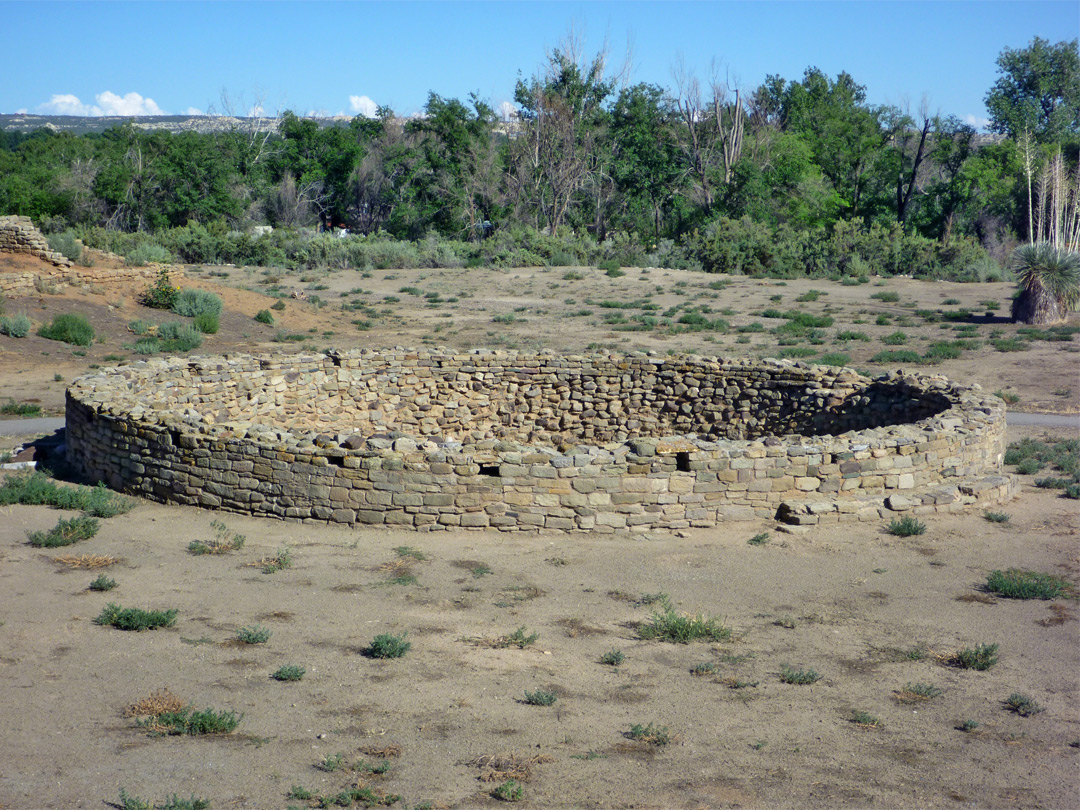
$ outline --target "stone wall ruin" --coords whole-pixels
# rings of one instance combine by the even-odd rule
[[[940,377],[893,373],[869,380],[853,371],[784,361],[652,356],[567,356],[479,350],[469,354],[400,350],[317,355],[196,357],[145,361],[79,378],[67,391],[68,459],[84,474],[118,489],[156,500],[295,520],[398,526],[430,531],[449,527],[596,531],[713,526],[726,520],[776,517],[796,525],[879,518],[890,513],[949,511],[1010,497],[1013,481],[1002,473],[1005,405],[997,398]]]

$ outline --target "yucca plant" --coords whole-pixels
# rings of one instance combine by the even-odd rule
[[[1080,253],[1055,246],[1047,241],[1019,246],[1012,255],[1011,265],[1020,285],[1019,293],[1013,302],[1012,317],[1014,321],[1030,324],[1044,325],[1064,321],[1070,309],[1075,309],[1080,302]]]

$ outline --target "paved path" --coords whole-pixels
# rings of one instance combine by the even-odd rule
[[[1076,428],[1080,431],[1080,415],[1007,412],[1007,424],[1011,426],[1034,426]],[[0,435],[32,435],[52,433],[64,427],[66,421],[61,417],[42,418],[0,421]]]

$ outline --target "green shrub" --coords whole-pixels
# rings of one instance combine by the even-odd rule
[[[139,301],[142,305],[152,308],[166,310],[172,310],[180,291],[178,287],[173,285],[167,268],[161,268],[153,281],[140,296]]]
[[[41,326],[38,331],[39,335],[48,339],[64,342],[73,345],[88,347],[92,345],[94,338],[94,330],[84,316],[80,314],[61,314],[54,316],[51,324]]]
[[[28,541],[31,546],[42,548],[51,548],[67,546],[93,537],[99,529],[99,522],[96,518],[84,515],[68,519],[60,519],[55,527],[47,532],[36,531],[28,533]]]
[[[203,338],[199,331],[192,325],[178,322],[167,322],[158,327],[158,338],[161,351],[186,352],[201,346]]]
[[[41,406],[34,403],[18,403],[13,399],[9,398],[7,402],[0,405],[0,415],[6,416],[33,417],[39,416],[41,412]]]
[[[306,673],[306,669],[298,665],[284,665],[271,674],[272,678],[279,681],[288,682],[297,681],[301,680]]]
[[[1014,692],[1004,701],[1006,708],[1023,717],[1029,717],[1044,711],[1044,707],[1039,704],[1032,698],[1022,693]]]
[[[131,631],[150,630],[173,625],[178,612],[176,609],[147,611],[135,608],[123,608],[119,605],[110,602],[94,621],[98,624],[111,626],[120,630]]]
[[[241,643],[251,645],[262,644],[267,642],[270,638],[272,633],[269,629],[256,625],[248,627],[243,627],[238,630],[236,634],[236,640]]]
[[[491,796],[499,800],[509,802],[517,802],[523,800],[525,795],[523,786],[512,778],[501,783],[491,791]]]
[[[371,658],[390,659],[403,657],[411,647],[411,643],[406,640],[407,632],[400,635],[388,634],[381,634],[376,636],[365,651],[366,655]]]
[[[254,318],[258,322],[272,326],[275,322],[273,315],[269,310],[265,309],[258,311]]]
[[[500,639],[497,646],[502,647],[506,647],[515,646],[522,649],[536,642],[539,637],[539,633],[527,633],[526,626],[521,626],[510,634]]]
[[[203,334],[216,334],[219,329],[219,315],[207,312],[198,314],[194,317],[193,324],[194,328],[199,332]]]
[[[631,725],[630,729],[623,735],[630,739],[650,745],[659,746],[663,746],[669,744],[674,738],[669,729],[665,726],[656,726],[651,721],[648,725],[636,724]]]
[[[998,659],[996,654],[1000,645],[996,643],[990,644],[979,644],[974,648],[965,648],[958,651],[952,659],[952,663],[957,667],[979,671],[984,671],[989,669],[997,663]]]
[[[648,622],[639,627],[639,636],[644,639],[656,639],[673,643],[685,644],[691,641],[703,639],[714,641],[721,641],[731,637],[732,632],[730,628],[724,626],[720,619],[706,616],[702,614],[694,615],[678,613],[666,599],[661,601],[663,611],[654,613]]]
[[[270,309],[277,311],[284,311],[286,307],[285,301],[279,300],[272,305],[271,305]]]
[[[529,705],[546,706],[552,705],[557,701],[557,696],[554,692],[543,690],[538,690],[531,692],[526,689],[524,702]]]
[[[190,706],[176,711],[168,712],[139,721],[138,724],[157,734],[176,735],[205,735],[228,734],[235,730],[244,715],[229,711],[219,711],[209,708],[202,711],[195,711]]]
[[[850,355],[840,352],[823,353],[818,359],[819,364],[830,366],[847,366],[851,361]]]
[[[74,263],[78,263],[82,256],[83,247],[73,232],[69,231],[63,231],[65,232],[52,234],[48,236],[48,243],[51,250],[61,254]]]
[[[125,263],[131,266],[144,266],[151,263],[166,264],[172,261],[172,255],[168,249],[158,244],[151,242],[142,242],[124,255]]]
[[[599,660],[601,664],[612,666],[619,666],[624,662],[625,657],[621,650],[613,649],[601,656]]]
[[[110,591],[118,587],[117,581],[104,574],[101,574],[91,582],[89,586],[89,590],[102,592],[106,591]]]
[[[929,346],[923,358],[929,362],[939,362],[945,360],[959,359],[962,355],[962,348],[951,342],[935,342]]]
[[[784,683],[796,685],[810,685],[820,680],[822,676],[813,669],[794,668],[784,664],[781,669],[780,677]]]
[[[0,316],[0,334],[9,336],[15,338],[22,338],[27,336],[31,330],[32,324],[31,320],[24,314],[17,314],[10,316]]]
[[[40,470],[8,477],[0,486],[0,506],[15,504],[34,505],[44,505],[67,510],[79,510],[95,517],[107,518],[128,512],[136,505],[136,501],[111,492],[101,483],[94,487],[78,486],[60,486]]]
[[[214,293],[198,289],[185,289],[178,293],[172,305],[172,311],[179,315],[187,317],[194,317],[201,314],[208,313],[219,317],[223,307],[222,299]]]
[[[120,798],[120,804],[111,806],[118,807],[122,810],[207,810],[211,805],[208,800],[191,795],[189,799],[182,799],[176,794],[167,797],[163,803],[155,804],[136,796],[129,795],[122,787],[119,794]]]
[[[901,331],[897,331],[881,338],[881,342],[886,345],[901,345],[907,342],[907,334]]]
[[[899,293],[892,291],[881,291],[871,295],[870,298],[878,300],[884,303],[894,303],[899,301],[900,299]]]
[[[1006,598],[1021,599],[1035,599],[1048,600],[1068,595],[1072,592],[1072,587],[1066,579],[1052,575],[1026,570],[1011,568],[1004,571],[993,570],[987,578],[986,590]]]
[[[919,363],[923,360],[917,352],[910,350],[886,350],[878,353],[871,357],[869,362],[877,364],[896,363]]]
[[[891,520],[887,528],[888,533],[895,536],[904,537],[915,536],[924,534],[927,528],[925,524],[913,516],[906,516],[899,518],[895,518]]]

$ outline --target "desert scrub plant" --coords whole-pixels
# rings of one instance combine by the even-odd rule
[[[551,706],[556,702],[557,696],[555,692],[540,689],[531,692],[526,689],[525,694],[524,703],[529,705],[544,706]]]
[[[99,522],[96,518],[84,515],[67,519],[60,519],[54,528],[47,532],[35,531],[28,533],[28,541],[31,546],[42,548],[53,548],[71,545],[82,540],[90,539],[96,534],[100,526]]]
[[[984,644],[979,643],[973,648],[964,648],[957,651],[953,654],[944,658],[945,662],[962,669],[972,669],[978,671],[984,671],[993,667],[998,661],[997,653],[1000,646],[996,643]]]
[[[170,711],[151,716],[144,720],[138,720],[136,724],[156,735],[189,735],[193,736],[227,734],[235,730],[244,715],[231,711],[219,711],[209,708],[199,711],[193,710],[190,706],[174,711]]]
[[[491,793],[492,797],[501,801],[512,802],[517,802],[523,800],[525,796],[524,787],[514,779],[510,779],[503,782],[493,789]]]
[[[407,632],[399,635],[385,633],[376,636],[364,652],[367,657],[382,659],[391,659],[403,657],[411,647],[411,642],[406,640]]]
[[[633,724],[628,731],[624,732],[624,736],[635,741],[654,746],[665,746],[674,740],[673,736],[667,726],[658,726],[651,722],[647,725]]]
[[[943,695],[943,690],[933,685],[919,682],[905,684],[903,688],[894,692],[894,698],[900,703],[904,704],[922,702],[932,700]]]
[[[788,684],[797,685],[809,685],[815,683],[823,677],[814,670],[810,668],[805,669],[801,668],[796,669],[788,665],[783,665],[781,668],[780,677],[781,681]]]
[[[300,681],[306,673],[306,669],[298,665],[283,665],[273,672],[270,677],[277,681],[286,682]]]
[[[924,534],[927,528],[925,524],[916,518],[909,516],[905,516],[891,520],[887,528],[888,533],[895,536],[902,537],[918,536]]]
[[[1048,324],[1063,320],[1071,309],[1075,309],[1080,301],[1080,253],[1053,245],[1048,242],[1041,241],[1017,247],[1010,260],[1010,267],[1017,279],[1020,293],[1013,300],[1011,315],[1014,321],[1029,324]]]
[[[264,309],[257,312],[253,319],[256,321],[268,325],[273,326],[275,322],[273,315],[269,310]]]
[[[414,548],[410,546],[398,546],[393,549],[396,555],[402,559],[418,561],[424,561],[428,559],[426,555],[423,551]]]
[[[220,319],[219,315],[208,312],[203,312],[195,316],[193,320],[193,325],[196,330],[203,334],[215,334],[219,331],[220,325]]]
[[[994,570],[988,576],[986,586],[987,591],[1006,598],[1049,600],[1070,595],[1073,589],[1070,583],[1061,577],[1022,569],[1008,569],[1004,571]]]
[[[865,711],[854,711],[851,722],[859,728],[877,730],[885,727],[884,722],[875,716]]]
[[[187,546],[189,553],[196,555],[215,555],[227,553],[242,548],[246,541],[246,536],[231,531],[223,522],[215,520],[210,524],[215,538],[209,541],[199,540],[193,541]]]
[[[88,585],[89,590],[102,592],[106,591],[110,591],[118,587],[117,581],[104,574],[101,574]]]
[[[267,643],[273,633],[269,629],[256,625],[248,627],[243,627],[238,630],[235,637],[238,642],[245,644],[253,645]]]
[[[182,799],[176,794],[169,795],[162,803],[153,803],[136,796],[127,793],[122,787],[119,792],[119,803],[118,807],[122,810],[205,810],[211,806],[209,800],[196,797],[192,794],[188,799]]]
[[[643,639],[656,639],[672,643],[686,644],[695,640],[723,641],[731,637],[732,631],[722,623],[721,619],[700,614],[693,615],[676,611],[669,601],[665,600],[661,602],[662,612],[654,612],[649,621],[638,628],[639,637]]]
[[[716,675],[718,671],[718,667],[716,663],[709,661],[707,662],[702,662],[695,665],[690,669],[691,674],[695,676],[702,677]]]
[[[163,627],[169,627],[174,624],[178,611],[174,609],[162,610],[144,610],[136,608],[122,608],[119,604],[109,603],[94,620],[96,624],[109,626],[126,631],[134,631],[151,630]]]
[[[17,314],[9,316],[0,316],[0,335],[5,335],[15,338],[22,338],[27,336],[31,330],[32,324],[31,320],[25,314]]]
[[[757,534],[749,539],[747,542],[750,545],[763,545],[768,543],[770,539],[770,533],[767,531]]]
[[[1004,701],[1006,708],[1023,717],[1029,717],[1044,711],[1044,707],[1028,696],[1022,693],[1014,692]]]
[[[223,308],[222,299],[214,293],[197,289],[187,289],[179,292],[175,297],[171,309],[174,313],[186,317],[193,317],[207,313],[219,317]]]
[[[968,733],[972,733],[982,725],[977,721],[969,719],[965,719],[961,723],[957,725],[956,729]]]
[[[255,567],[259,567],[264,574],[271,574],[291,567],[292,563],[291,552],[286,546],[277,551],[275,555],[269,556],[248,564]]]
[[[539,638],[539,632],[528,633],[525,626],[521,626],[508,635],[501,637],[496,644],[497,647],[505,648],[513,646],[523,649],[535,643]]]
[[[999,524],[1005,524],[1009,522],[1011,518],[1011,514],[1003,512],[988,511],[983,513],[983,518],[988,522]]]
[[[10,397],[7,402],[0,405],[0,415],[7,416],[30,417],[36,417],[40,415],[41,411],[41,406],[33,403],[18,403]]]
[[[50,324],[39,327],[38,333],[41,337],[78,346],[88,347],[92,345],[94,338],[94,330],[84,315],[74,313],[56,314]]]
[[[600,663],[605,665],[617,667],[623,663],[625,659],[625,656],[621,650],[616,649],[612,649],[601,656],[599,660]]]

